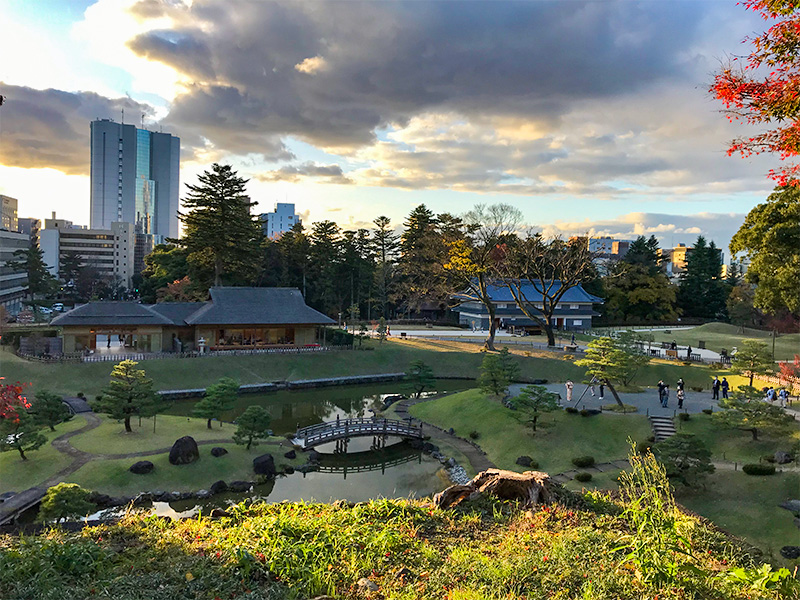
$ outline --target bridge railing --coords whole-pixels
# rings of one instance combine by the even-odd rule
[[[356,436],[375,435],[392,435],[421,437],[422,425],[411,425],[409,422],[374,418],[352,418],[314,425],[300,429],[295,435],[295,439],[302,442],[303,446],[307,447],[329,441]]]

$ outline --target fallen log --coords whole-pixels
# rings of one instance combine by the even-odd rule
[[[527,471],[523,473],[497,469],[489,469],[477,474],[467,485],[453,485],[434,496],[433,503],[440,508],[447,508],[458,504],[465,499],[472,498],[480,494],[492,495],[500,499],[520,501],[525,508],[538,504],[546,504],[555,500],[554,489],[559,485],[546,473],[535,471]]]

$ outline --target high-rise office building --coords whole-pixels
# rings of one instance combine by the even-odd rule
[[[295,213],[295,205],[292,203],[276,203],[274,212],[268,213],[261,213],[260,218],[263,232],[266,237],[273,239],[280,237],[281,234],[287,232],[296,224],[301,223],[300,216]]]
[[[178,238],[180,139],[170,134],[153,132],[106,119],[91,121],[91,166],[90,227],[94,229],[110,229],[112,222],[125,222],[133,224],[136,235],[154,236],[158,242],[163,237]]]
[[[4,195],[0,195],[0,228],[9,231],[18,231],[18,203],[17,199]]]

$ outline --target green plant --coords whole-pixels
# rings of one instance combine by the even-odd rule
[[[480,369],[480,374],[478,378],[478,384],[481,390],[488,394],[499,396],[504,394],[508,388],[509,382],[499,355],[487,352],[482,361]]]
[[[771,464],[765,464],[754,463],[743,465],[742,470],[746,474],[754,476],[763,476],[774,475],[776,471],[776,467]]]
[[[68,518],[86,515],[96,510],[95,505],[88,500],[90,492],[73,483],[61,483],[48,489],[42,501],[37,518],[39,522],[47,523],[53,521],[59,522]]]
[[[665,467],[667,476],[680,482],[687,486],[696,486],[706,475],[714,472],[715,468],[711,461],[711,453],[701,440],[692,435],[679,433],[660,442],[653,447],[653,451],[659,460]]]
[[[775,463],[776,461],[774,455],[770,454],[769,454],[762,456],[762,460],[768,463]]]
[[[685,413],[679,413],[678,416],[679,420],[684,421],[688,421],[690,420],[690,416],[689,413],[683,412]]]
[[[704,388],[701,386],[690,386],[690,390],[694,391],[699,393],[704,391]]]
[[[270,433],[269,427],[271,422],[271,417],[265,408],[255,405],[251,405],[241,414],[237,420],[238,427],[233,436],[234,443],[241,445],[246,445],[247,451],[254,445],[258,445],[260,440],[269,437]]]
[[[71,418],[71,414],[60,396],[45,390],[41,390],[36,393],[36,398],[31,407],[30,412],[39,424],[49,427],[51,431],[55,431],[55,425],[63,422]]]
[[[113,367],[109,384],[103,391],[102,400],[96,404],[96,410],[109,414],[112,418],[124,421],[125,429],[128,433],[132,432],[130,419],[134,416],[151,416],[155,414],[156,402],[156,395],[153,389],[153,381],[145,377],[145,371],[137,368],[138,362],[130,360],[124,360]]]
[[[405,380],[414,393],[414,397],[419,398],[424,390],[434,387],[436,384],[433,374],[432,368],[421,360],[416,360],[411,363],[409,368],[405,374]]]
[[[195,405],[193,411],[193,415],[197,417],[207,419],[207,428],[212,429],[211,421],[216,418],[220,421],[220,428],[222,425],[222,413],[231,409],[237,399],[239,388],[239,383],[235,380],[229,377],[221,377],[218,382],[208,387],[205,394],[204,398]]]
[[[575,475],[574,479],[580,482],[586,482],[591,481],[593,477],[591,473],[587,472],[580,472]]]
[[[569,414],[578,414],[579,410],[578,409],[574,407],[569,406],[564,408],[565,412]]]
[[[586,455],[588,456],[582,456],[576,457],[572,459],[572,463],[576,466],[580,468],[584,468],[592,466],[595,464],[595,457]]]
[[[27,410],[19,409],[16,413],[16,418],[9,417],[0,417],[0,451],[18,450],[22,460],[28,460],[24,452],[36,450],[46,443],[48,439],[40,432],[41,426]]]
[[[781,568],[773,571],[771,565],[764,564],[756,568],[747,569],[739,567],[731,570],[723,575],[728,581],[740,585],[744,584],[749,590],[766,592],[771,591],[779,592],[781,598],[789,598],[800,591],[800,582],[794,577],[789,569]]]
[[[544,386],[532,385],[522,389],[518,395],[511,401],[514,408],[527,413],[530,417],[529,421],[534,432],[536,427],[539,416],[543,413],[550,412],[558,408],[559,395],[549,391]]]
[[[722,400],[720,404],[725,410],[719,411],[712,416],[716,424],[729,429],[737,429],[751,433],[753,441],[757,441],[759,432],[767,434],[777,435],[787,432],[794,422],[793,417],[785,413],[782,408],[757,399],[757,394],[754,389],[746,386],[740,386],[731,398]]]
[[[479,439],[480,437],[480,433],[476,430],[474,430],[469,433],[469,435],[470,439],[475,440]]]
[[[702,409],[702,412],[705,414],[710,415],[713,413],[713,409],[709,409],[711,408],[707,409]]]

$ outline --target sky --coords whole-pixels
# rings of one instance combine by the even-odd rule
[[[552,235],[611,235],[624,239],[655,234],[664,246],[689,243],[703,234],[725,248],[749,210],[764,200],[774,187],[766,174],[778,159],[769,155],[744,159],[725,154],[730,139],[746,134],[742,125],[729,123],[708,91],[715,72],[733,56],[748,52],[741,40],[769,26],[732,0],[459,1],[169,0],[0,0],[0,35],[4,49],[0,64],[0,93],[7,98],[0,110],[0,193],[19,199],[19,216],[48,218],[52,211],[79,224],[89,224],[89,122],[96,118],[110,118],[164,131],[181,138],[181,183],[191,183],[214,162],[228,163],[249,180],[248,191],[264,213],[278,202],[294,202],[306,225],[330,218],[346,229],[370,226],[374,218],[386,214],[398,228],[411,210],[422,203],[437,213],[463,214],[477,204],[507,203],[521,209],[527,224]]]

